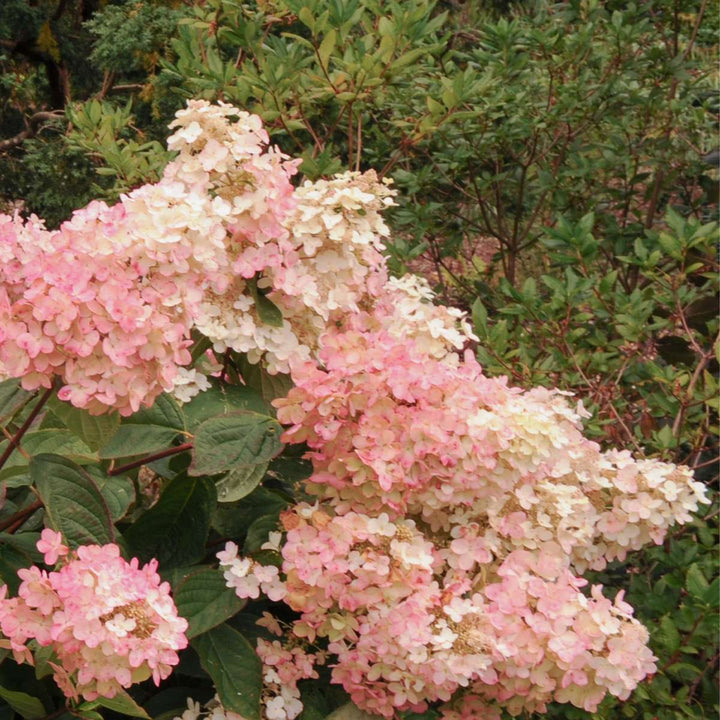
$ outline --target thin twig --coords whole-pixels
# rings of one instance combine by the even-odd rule
[[[720,651],[716,651],[710,660],[705,663],[701,672],[691,685],[688,694],[688,701],[692,698],[704,675],[716,665],[720,656]]]
[[[720,456],[711,459],[702,463],[691,466],[693,470],[697,470],[701,468],[716,464],[720,465]]]
[[[356,154],[355,170],[357,173],[360,169],[360,164],[362,148],[362,113],[358,113],[357,121]]]
[[[608,402],[607,406],[614,417],[625,431],[629,440],[638,452],[643,454],[643,451],[635,439],[634,435],[622,418],[614,406],[612,402]],[[563,336],[562,341],[568,355],[571,359],[577,371],[590,389],[595,388],[580,366],[571,348]]]
[[[681,401],[681,406],[673,422],[672,431],[674,437],[678,437],[690,400],[691,400],[693,391],[703,372],[713,355],[713,349],[702,355],[694,371],[685,393],[686,402]]]
[[[6,429],[6,426],[1,428],[3,434],[6,438],[12,445],[14,438],[13,434]],[[15,448],[26,460],[30,460],[30,455],[20,446],[16,446]]]

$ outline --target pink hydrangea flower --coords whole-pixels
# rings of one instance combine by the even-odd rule
[[[35,567],[19,570],[21,581],[18,598],[0,598],[0,626],[18,662],[33,660],[26,643],[32,638],[41,646],[51,646],[58,659],[54,675],[65,695],[93,700],[98,697],[112,697],[121,689],[151,677],[156,684],[168,676],[179,660],[177,652],[187,646],[187,621],[179,617],[169,592],[169,584],[161,582],[156,570],[156,560],[140,568],[137,558],[125,562],[115,544],[82,546],[69,555],[58,534],[46,530],[37,545],[48,562],[64,552],[66,561],[59,570],[48,573]]]
[[[525,392],[484,376],[471,355],[462,358],[448,350],[452,336],[448,330],[443,351],[422,328],[391,321],[392,308],[379,303],[373,310],[351,316],[321,336],[319,362],[293,365],[294,389],[276,404],[287,442],[307,443],[314,471],[306,486],[321,501],[314,506],[301,504],[281,516],[287,535],[281,550],[287,593],[283,601],[302,615],[292,631],[303,640],[326,638],[336,659],[331,675],[361,708],[390,719],[399,710],[422,711],[429,702],[447,702],[442,711],[447,718],[472,717],[477,708],[491,716],[501,706],[515,716],[523,711],[542,712],[553,699],[593,711],[608,691],[622,699],[655,667],[646,629],[632,617],[632,609],[618,596],[613,604],[596,586],[584,595],[585,582],[577,574],[663,537],[671,523],[688,521],[688,510],[707,500],[703,486],[684,468],[652,460],[637,461],[625,452],[605,452],[583,436],[581,420],[586,414],[581,405],[571,406],[561,392],[538,388]]]

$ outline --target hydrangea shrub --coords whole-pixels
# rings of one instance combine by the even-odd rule
[[[292,185],[298,163],[272,147],[259,119],[226,104],[191,100],[173,123],[168,148],[177,153],[159,182],[134,189],[113,206],[94,201],[53,232],[37,218],[0,217],[0,408],[8,427],[0,456],[0,475],[14,508],[0,528],[18,539],[46,526],[37,542],[46,570],[27,548],[5,581],[0,610],[1,641],[18,664],[45,664],[73,712],[90,718],[98,704],[143,717],[144,681],[162,682],[184,658],[215,685],[210,697],[201,691],[176,711],[184,719],[281,720],[328,715],[343,698],[318,711],[312,698],[337,685],[356,712],[389,719],[413,714],[455,720],[545,711],[552,700],[594,712],[607,693],[624,700],[656,667],[646,630],[620,592],[612,599],[581,576],[650,543],[661,545],[673,523],[687,523],[707,495],[688,468],[603,448],[583,435],[584,407],[559,390],[521,389],[484,375],[471,349],[476,339],[463,312],[434,304],[431,289],[419,277],[390,278],[383,253],[388,230],[381,216],[395,192],[371,171]]]

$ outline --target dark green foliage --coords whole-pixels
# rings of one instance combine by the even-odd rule
[[[206,555],[205,546],[216,501],[215,491],[212,481],[206,478],[193,478],[178,474],[167,486],[157,503],[130,526],[125,533],[132,555],[139,557],[144,563],[155,557],[165,570],[200,563]]]
[[[619,246],[630,254],[614,254],[612,244],[592,233],[597,221],[592,213],[572,224],[560,215],[556,226],[540,237],[546,253],[538,278],[530,276],[517,288],[503,278],[495,285],[479,283],[481,294],[471,308],[479,341],[478,357],[490,374],[508,374],[520,385],[541,384],[575,389],[594,415],[587,428],[597,438],[662,454],[668,459],[699,464],[713,456],[712,434],[717,408],[717,360],[713,343],[719,327],[713,312],[704,311],[717,305],[714,248],[717,241],[717,226],[684,219],[670,210],[665,230],[650,231]]]
[[[193,638],[219,625],[239,612],[246,603],[238,598],[233,588],[228,588],[221,572],[215,568],[206,567],[197,570],[182,579],[174,588],[174,600],[180,614],[189,621],[187,636]]]
[[[100,0],[4,0],[0,17],[0,211],[16,209],[41,215],[52,229],[68,218],[72,211],[95,198],[116,199],[119,194],[155,176],[168,159],[163,147],[152,142],[155,137],[164,138],[166,124],[179,103],[175,102],[162,117],[139,95],[152,76],[183,11],[163,3],[123,2],[108,5]],[[115,115],[115,123],[92,115],[81,103],[92,101],[98,104],[108,94],[114,103],[104,109],[107,116]],[[138,115],[130,116],[131,104]]]
[[[21,157],[16,150],[9,156],[0,156],[0,191],[5,198],[22,199],[24,207],[36,212],[45,219],[47,228],[54,228],[71,215],[74,210],[87,204],[97,196],[94,184],[94,168],[89,158],[81,151],[69,149],[63,142],[58,140],[57,131],[45,130],[41,137],[26,141]],[[59,192],[58,188],[64,188],[65,192]]]
[[[283,429],[274,419],[266,415],[244,410],[239,410],[232,413],[210,419],[202,423],[195,431],[193,461],[189,472],[194,475],[213,475],[233,470],[243,466],[247,467],[265,463],[280,453],[283,447],[280,438]]]
[[[74,549],[81,545],[92,544],[101,545],[115,541],[115,533],[109,509],[99,488],[88,472],[81,467],[61,456],[49,454],[41,454],[32,458],[30,465],[30,474],[39,495],[43,502],[49,525],[63,534],[69,547]]]
[[[120,5],[110,5],[84,25],[94,38],[90,61],[103,70],[127,75],[136,72],[144,79],[144,74],[152,69],[158,58],[174,33],[176,24],[183,15],[181,10],[161,5],[136,2],[131,2]]]

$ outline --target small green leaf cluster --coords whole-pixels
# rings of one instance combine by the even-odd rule
[[[64,139],[69,152],[82,152],[97,163],[95,170],[100,179],[92,185],[96,197],[113,199],[141,184],[159,179],[163,168],[172,156],[158,140],[146,140],[143,133],[133,130],[135,118],[131,111],[131,100],[122,107],[94,99],[83,104],[69,105],[66,110],[66,115],[72,126]]]

